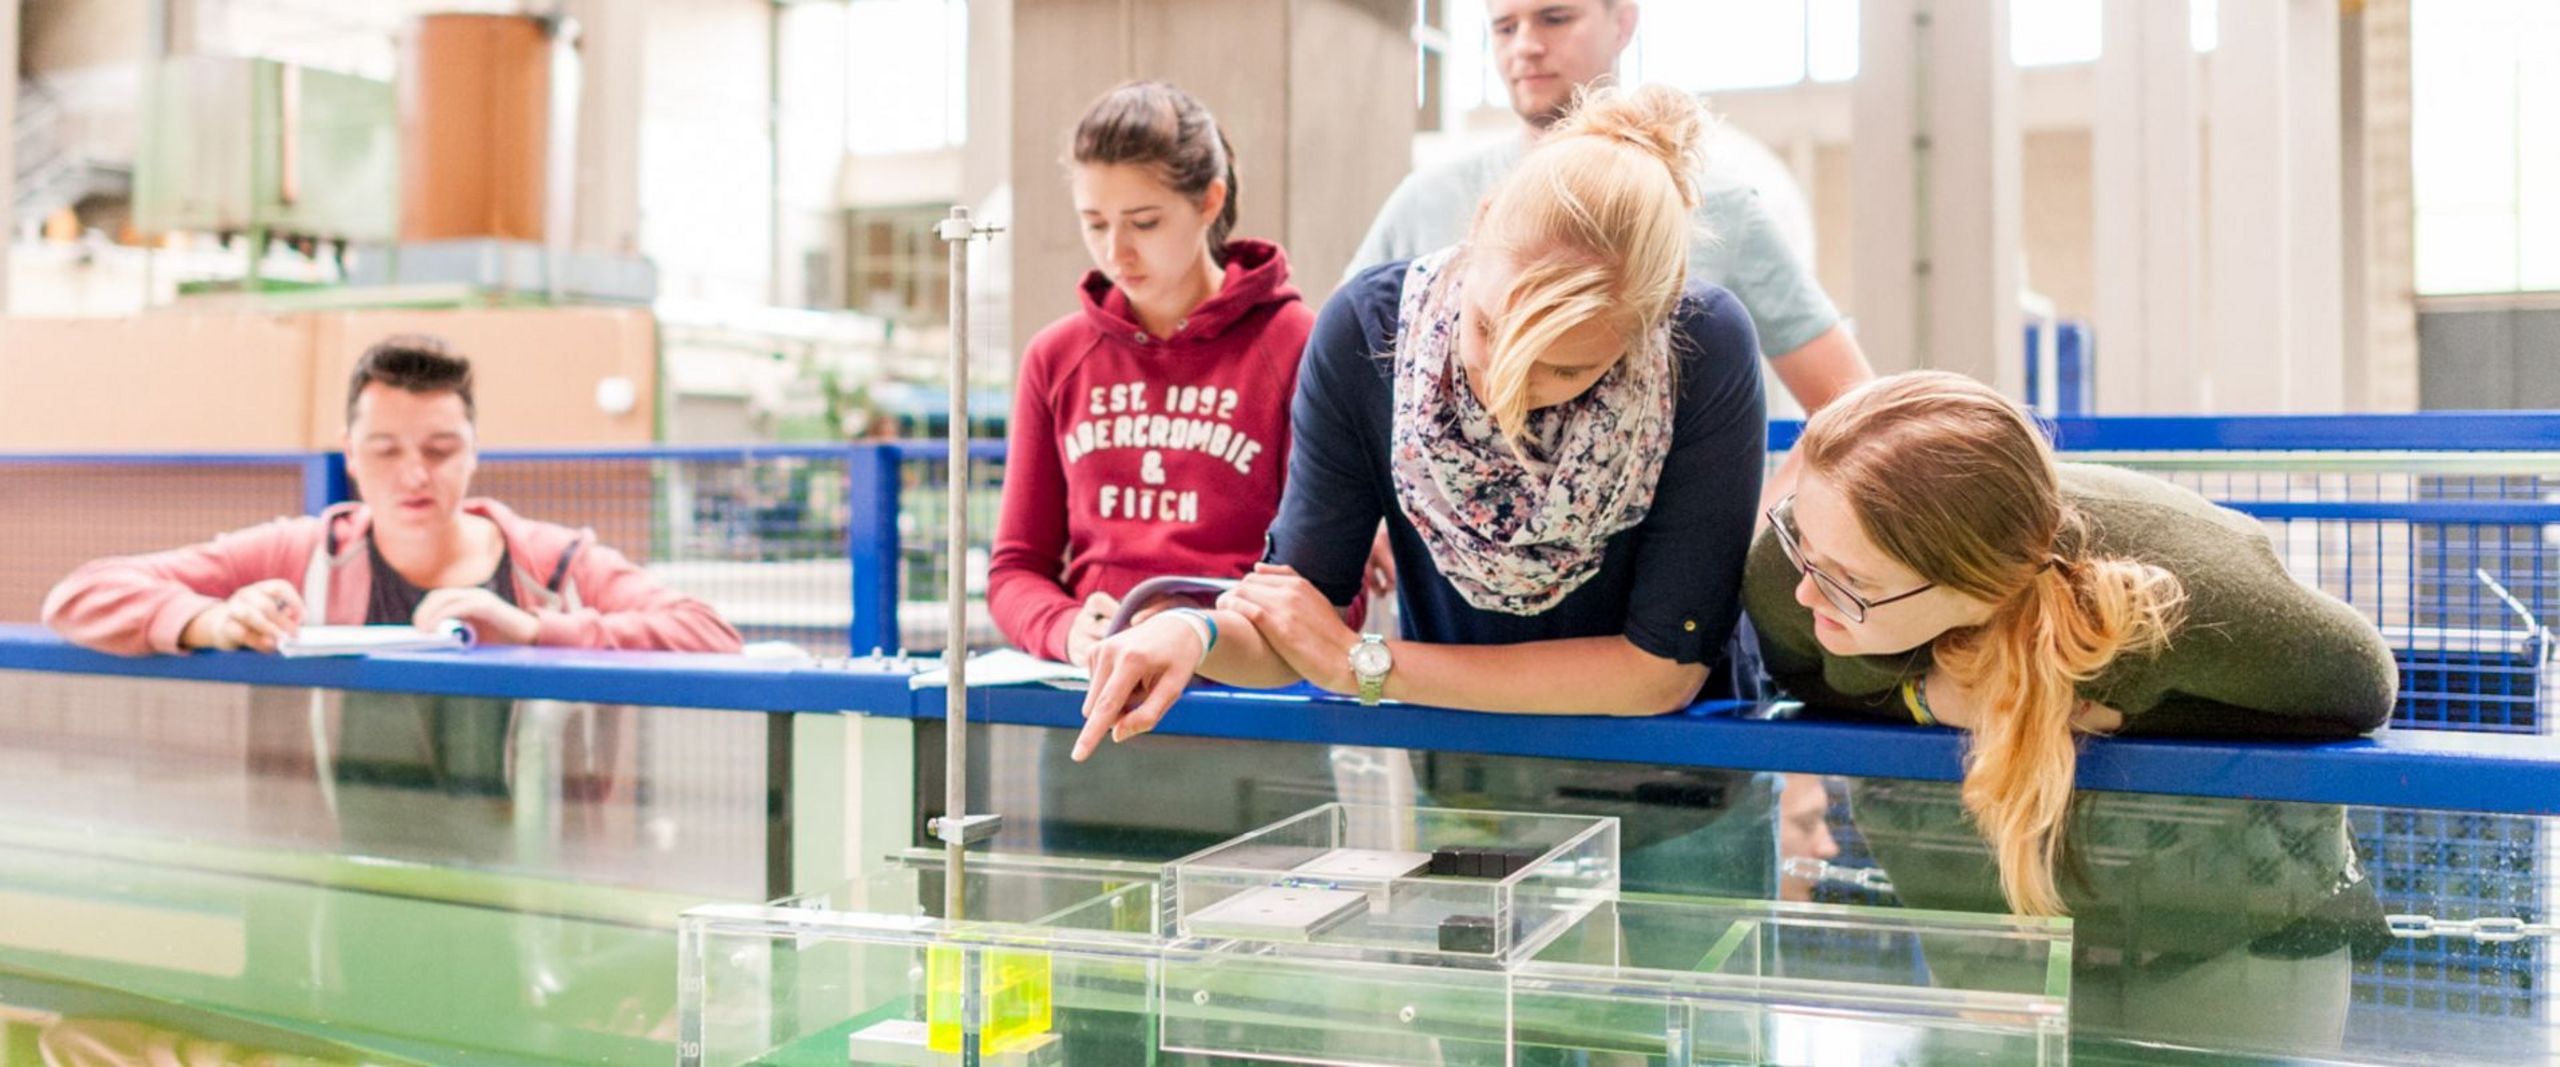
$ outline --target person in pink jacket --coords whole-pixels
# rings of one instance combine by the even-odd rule
[[[493,500],[466,496],[478,460],[471,367],[436,337],[404,336],[378,343],[359,358],[349,382],[345,450],[348,472],[361,502],[336,505],[320,515],[280,519],[182,549],[85,563],[50,591],[42,613],[47,625],[77,645],[132,656],[206,649],[272,651],[304,623],[439,625],[453,619],[469,624],[482,644],[735,653],[741,638],[711,607],[666,587],[588,531],[525,519]]]

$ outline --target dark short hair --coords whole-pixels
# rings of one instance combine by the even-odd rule
[[[357,400],[367,384],[375,383],[417,394],[454,393],[461,398],[467,418],[476,421],[472,371],[469,359],[453,352],[442,338],[421,333],[389,337],[367,349],[356,362],[350,378],[347,396],[347,419],[352,424]]]

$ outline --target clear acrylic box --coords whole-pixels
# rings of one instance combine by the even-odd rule
[[[964,922],[944,919],[940,853],[910,852],[884,874],[836,892],[760,907],[713,905],[686,913],[680,935],[680,1064],[958,1064],[972,1042],[982,1064],[1046,1067],[1235,1061],[1393,1067],[1514,1067],[1592,1063],[1728,1064],[1933,1063],[2058,1064],[2067,1062],[2070,922],[1897,909],[1618,895],[1612,822],[1405,810],[1392,817],[1330,805],[1169,866],[972,854]],[[1166,894],[1205,893],[1194,914],[1251,890],[1276,887],[1352,894],[1358,912],[1301,940],[1182,936],[1183,911]],[[1332,856],[1341,847],[1412,853],[1424,842],[1545,842],[1513,873],[1441,893],[1429,877],[1378,875],[1413,859]],[[1434,915],[1507,904],[1507,953],[1443,952],[1405,929]],[[1272,876],[1329,856],[1322,881],[1299,885]]]
[[[1516,1041],[1659,1057],[1667,1065],[1890,1063],[2060,1064],[2068,1060],[2071,937],[2069,920],[1800,903],[1644,896],[1606,905],[1511,974]]]
[[[1162,1050],[1267,1062],[1442,1067],[1621,1062],[1686,1067],[1713,1065],[1880,1063],[2062,1064],[2068,1059],[2071,936],[2069,920],[1706,898],[1648,897],[1601,904],[1524,962],[1505,968],[1448,965],[1442,961],[1310,956],[1270,945],[1168,954],[1163,971]]]
[[[1176,938],[1268,943],[1290,953],[1336,955],[1343,949],[1390,962],[1428,958],[1455,966],[1494,966],[1518,960],[1619,894],[1618,824],[1609,818],[1329,803],[1177,861],[1167,869],[1168,895]]]
[[[1084,1013],[1133,1019],[1152,1018],[1160,943],[1159,868],[1137,865],[972,855],[962,922],[943,919],[944,883],[939,854],[911,853],[879,875],[830,892],[761,906],[713,905],[686,912],[679,930],[679,1063],[688,1064],[798,1063],[905,1064],[958,1063],[963,1030],[975,1030],[984,1064],[1059,1063],[1060,1027]]]

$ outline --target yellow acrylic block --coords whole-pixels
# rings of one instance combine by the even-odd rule
[[[1002,1053],[1048,1033],[1052,1027],[1053,986],[1050,956],[1044,953],[937,947],[927,949],[926,1001],[927,1047],[935,1052],[960,1052],[963,1014],[963,951],[977,951],[981,956],[980,992],[983,999],[980,1054]]]

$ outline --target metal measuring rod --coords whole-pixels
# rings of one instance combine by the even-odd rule
[[[950,338],[948,448],[946,496],[946,600],[948,616],[943,662],[946,672],[946,794],[944,815],[930,822],[928,831],[945,845],[945,920],[963,920],[966,846],[993,837],[1001,825],[999,814],[967,815],[967,711],[968,605],[967,601],[968,495],[970,483],[967,376],[969,363],[968,272],[971,243],[1002,231],[1001,227],[975,224],[967,207],[954,205],[948,218],[937,224],[937,235],[949,248],[949,322]],[[964,1042],[974,1054],[976,1041]]]

